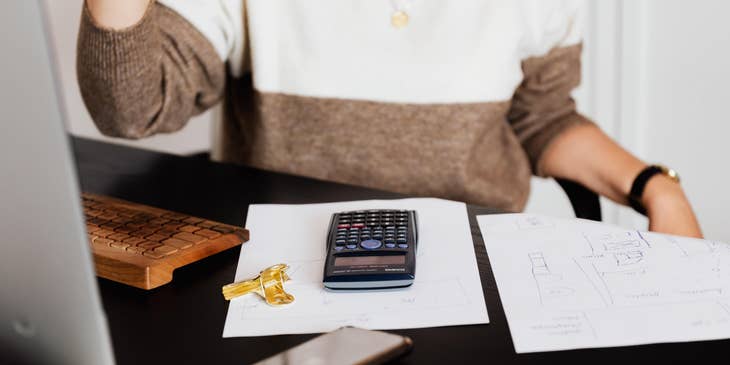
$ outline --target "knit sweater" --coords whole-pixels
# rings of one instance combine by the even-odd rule
[[[77,73],[83,98],[99,130],[108,135],[135,139],[182,129],[189,118],[222,101],[225,108],[220,146],[223,160],[265,169],[421,196],[436,196],[515,211],[522,210],[528,197],[530,174],[543,175],[542,154],[559,134],[576,125],[591,123],[576,111],[570,92],[580,83],[581,24],[580,7],[572,1],[526,0],[393,1],[389,0],[161,0],[151,4],[141,21],[125,30],[109,30],[96,25],[86,8],[83,12],[78,41]],[[390,23],[393,13],[400,11],[408,13],[408,24],[399,28]]]

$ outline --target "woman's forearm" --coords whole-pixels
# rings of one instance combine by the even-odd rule
[[[225,65],[207,39],[183,17],[169,8],[158,4],[151,4],[146,0],[87,0],[87,6],[82,13],[77,46],[77,73],[80,91],[90,115],[101,132],[109,136],[135,139],[178,130],[184,126],[191,116],[198,114],[218,102],[223,94],[225,82]]]
[[[542,170],[548,176],[576,181],[596,192],[618,203],[626,205],[628,192],[634,179],[646,164],[622,148],[598,128],[592,125],[572,127],[556,139],[545,152],[542,158]]]
[[[544,153],[542,160],[542,170],[549,176],[573,180],[610,199],[621,204],[627,205],[627,197],[633,181],[646,164],[622,148],[598,128],[591,125],[573,127],[557,138]],[[680,185],[661,174],[649,180],[642,196],[642,203],[646,208],[650,222],[649,229],[660,232],[697,237],[702,236],[697,220],[687,199]]]
[[[142,18],[151,0],[85,0],[90,13],[96,23],[101,27],[118,30],[130,27],[139,22]]]

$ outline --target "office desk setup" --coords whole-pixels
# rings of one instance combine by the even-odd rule
[[[248,204],[260,203],[316,203],[354,200],[403,198],[403,195],[218,163],[195,157],[182,157],[73,137],[72,142],[82,190],[111,196],[243,227]],[[221,287],[233,281],[240,251],[237,247],[176,270],[172,282],[149,292],[100,278],[99,287],[111,334],[115,357],[119,364],[185,363],[242,364],[258,361],[302,343],[316,335],[285,335],[257,337],[221,338],[228,304],[221,295]],[[412,338],[414,345],[412,352],[398,361],[403,364],[474,363],[618,363],[629,362],[674,363],[723,358],[730,340],[724,340],[520,354],[516,355],[490,264],[475,216],[500,212],[486,207],[468,206],[470,225],[484,295],[490,320],[489,324],[389,331]]]

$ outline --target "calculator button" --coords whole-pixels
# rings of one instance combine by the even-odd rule
[[[377,240],[365,240],[360,243],[361,247],[365,249],[372,250],[379,248],[382,246],[382,242]]]
[[[357,245],[355,244],[350,244],[346,245],[346,248],[349,249],[356,249],[357,247]]]
[[[339,239],[335,241],[336,245],[343,245],[347,242],[343,239]]]
[[[347,241],[347,242],[349,245],[347,246],[356,244],[360,241],[359,240],[355,238],[352,238]]]
[[[352,226],[354,228],[361,228],[365,226],[364,223],[353,223]]]
[[[336,246],[335,245],[334,250],[339,251],[343,250],[344,248],[344,246]]]
[[[398,238],[396,241],[396,242],[401,243],[405,243],[407,242],[406,238]]]
[[[408,248],[408,244],[398,244],[398,247],[402,249],[406,249]]]
[[[386,243],[385,246],[387,248],[395,248],[396,245],[393,243]]]
[[[338,224],[337,228],[339,229],[344,228],[349,228],[350,226],[350,224]]]

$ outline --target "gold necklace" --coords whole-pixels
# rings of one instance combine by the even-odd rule
[[[391,25],[398,29],[402,28],[408,25],[410,18],[408,12],[410,9],[412,4],[412,0],[391,0],[391,5],[393,9],[391,16]]]

